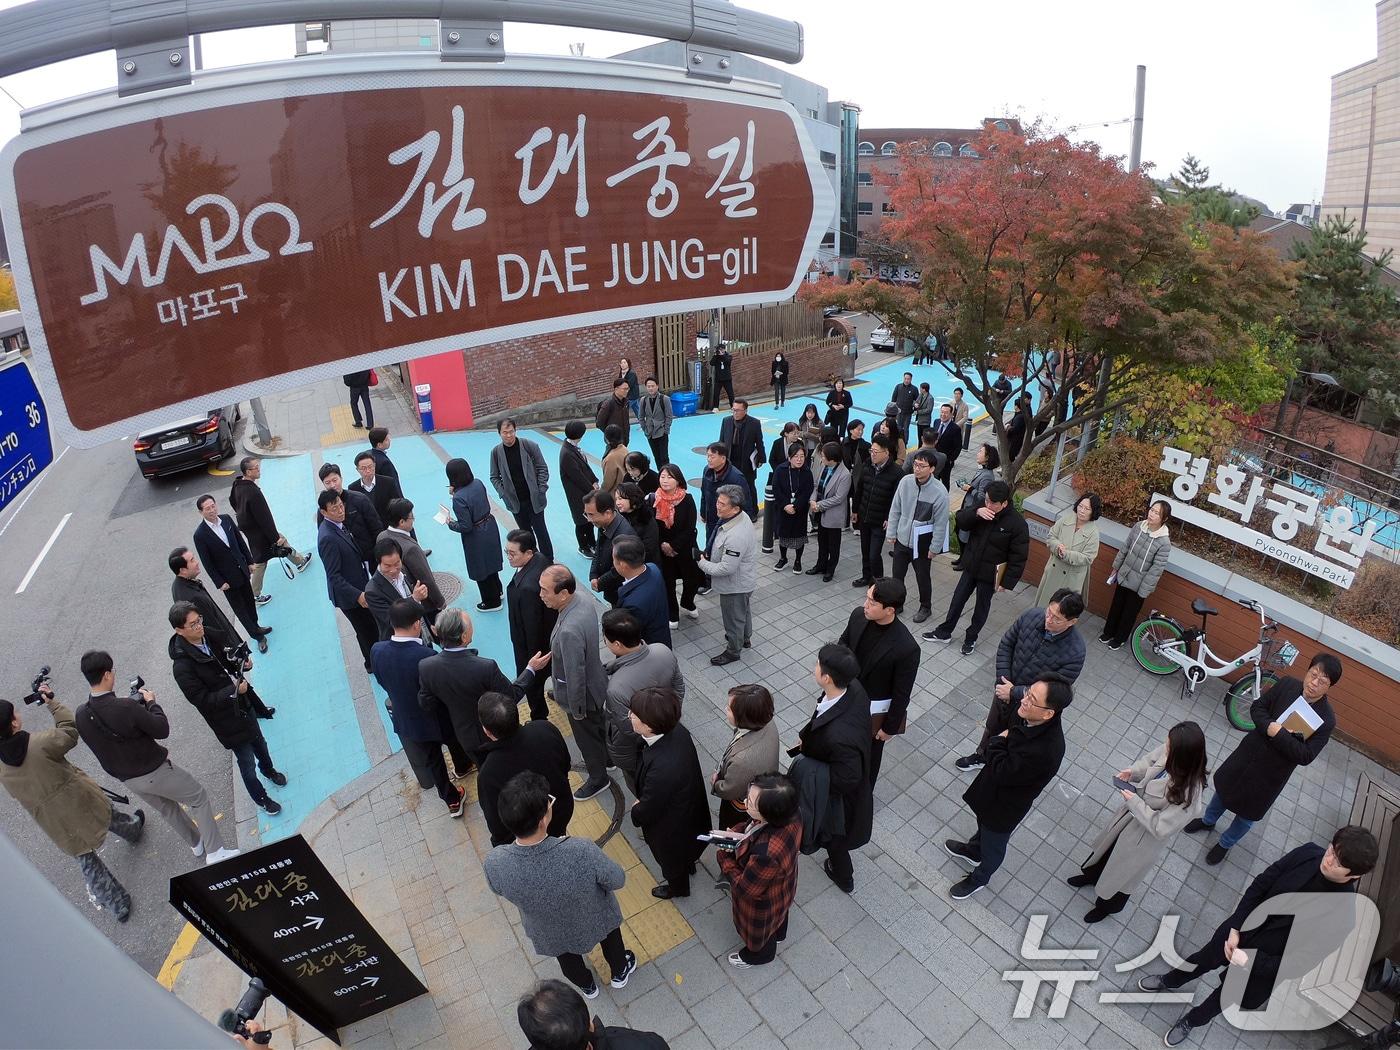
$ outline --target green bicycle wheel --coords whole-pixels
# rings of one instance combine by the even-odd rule
[[[1148,618],[1135,629],[1131,637],[1132,653],[1141,667],[1153,675],[1166,676],[1178,671],[1180,666],[1158,651],[1158,647],[1166,643],[1179,642],[1182,636],[1180,630],[1168,621],[1158,618]]]
[[[1268,671],[1260,670],[1260,692],[1256,694],[1253,674],[1249,673],[1229,686],[1226,693],[1225,704],[1227,717],[1232,726],[1238,730],[1246,732],[1251,731],[1255,726],[1250,714],[1250,710],[1255,700],[1278,682],[1278,676]]]

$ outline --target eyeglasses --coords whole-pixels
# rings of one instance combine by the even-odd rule
[[[187,621],[184,626],[186,630],[195,627],[203,626],[204,622],[202,618],[198,617],[190,621]]]
[[[549,793],[548,798],[548,804],[552,806],[556,801],[556,797]]]

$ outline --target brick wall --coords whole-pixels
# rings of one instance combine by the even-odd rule
[[[1328,694],[1337,717],[1337,732],[1349,743],[1391,767],[1400,766],[1400,719],[1395,718],[1395,682],[1368,666],[1338,652],[1344,671],[1343,678]],[[1248,650],[1259,640],[1258,615],[1169,571],[1163,573],[1157,589],[1146,600],[1140,620],[1154,607],[1188,625],[1198,625],[1201,618],[1191,611],[1192,600],[1202,598],[1220,613],[1209,620],[1209,639],[1213,651],[1233,656]],[[1111,603],[1113,590],[1106,582],[1118,550],[1105,540],[1092,567],[1088,592],[1089,611],[1105,617]],[[1268,666],[1275,674],[1301,677],[1313,655],[1325,647],[1319,640],[1284,626],[1277,633],[1277,639],[1294,643],[1300,654],[1291,669]],[[1045,542],[1033,540],[1024,579],[1037,582],[1049,557]],[[1223,699],[1222,681],[1234,681],[1235,676],[1201,685],[1197,693]],[[1122,652],[1127,658],[1124,675],[1144,674],[1125,646]],[[1051,522],[1027,511],[1026,521]]]
[[[612,323],[482,346],[462,353],[475,417],[519,409],[547,400],[572,397],[593,406],[611,391],[612,379],[620,357],[629,357],[640,381],[655,370],[655,327],[652,318]]]

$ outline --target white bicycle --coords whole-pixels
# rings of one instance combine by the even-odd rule
[[[1248,664],[1253,664],[1253,670],[1228,686],[1224,701],[1227,717],[1233,726],[1242,731],[1252,730],[1255,724],[1250,716],[1251,706],[1265,690],[1278,681],[1278,676],[1262,667],[1266,660],[1284,668],[1292,665],[1298,654],[1297,647],[1286,641],[1273,653],[1279,624],[1267,617],[1261,604],[1251,599],[1238,599],[1238,604],[1258,614],[1260,619],[1259,640],[1253,648],[1234,659],[1223,659],[1212,651],[1207,643],[1207,619],[1219,612],[1198,598],[1193,601],[1191,610],[1201,616],[1201,627],[1185,627],[1175,619],[1155,609],[1134,631],[1131,639],[1133,655],[1142,668],[1155,675],[1166,676],[1180,670],[1184,672],[1183,693],[1194,693],[1197,687],[1208,678],[1223,677]],[[1189,651],[1194,642],[1195,656]]]

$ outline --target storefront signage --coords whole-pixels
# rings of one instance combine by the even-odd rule
[[[385,363],[597,323],[791,297],[815,257],[834,204],[830,184],[795,111],[767,88],[700,85],[670,71],[626,64],[520,60],[489,70],[375,67],[372,59],[320,59],[259,80],[216,73],[176,96],[132,99],[84,114],[78,101],[25,131],[0,154],[0,203],[35,361],[58,395],[50,406],[65,434],[81,446],[263,392]]]
[[[1164,448],[1159,468],[1177,476],[1171,485],[1173,498],[1155,493],[1152,499],[1166,499],[1175,518],[1214,533],[1346,589],[1351,586],[1376,529],[1376,521],[1366,521],[1357,533],[1354,510],[1343,502],[1324,508],[1318,496],[1291,485],[1263,478],[1232,464],[1216,464],[1213,474],[1213,488],[1206,488],[1210,460],[1170,446]],[[1249,526],[1256,509],[1261,509],[1271,516],[1268,534]],[[1205,502],[1229,512],[1230,518],[1191,505],[1203,489],[1207,489]],[[1310,547],[1296,543],[1303,527],[1316,527],[1317,535]]]
[[[425,988],[353,903],[300,834],[170,880],[170,900],[202,934],[251,977],[260,978],[275,998],[337,1043],[336,1030],[426,993]]]

